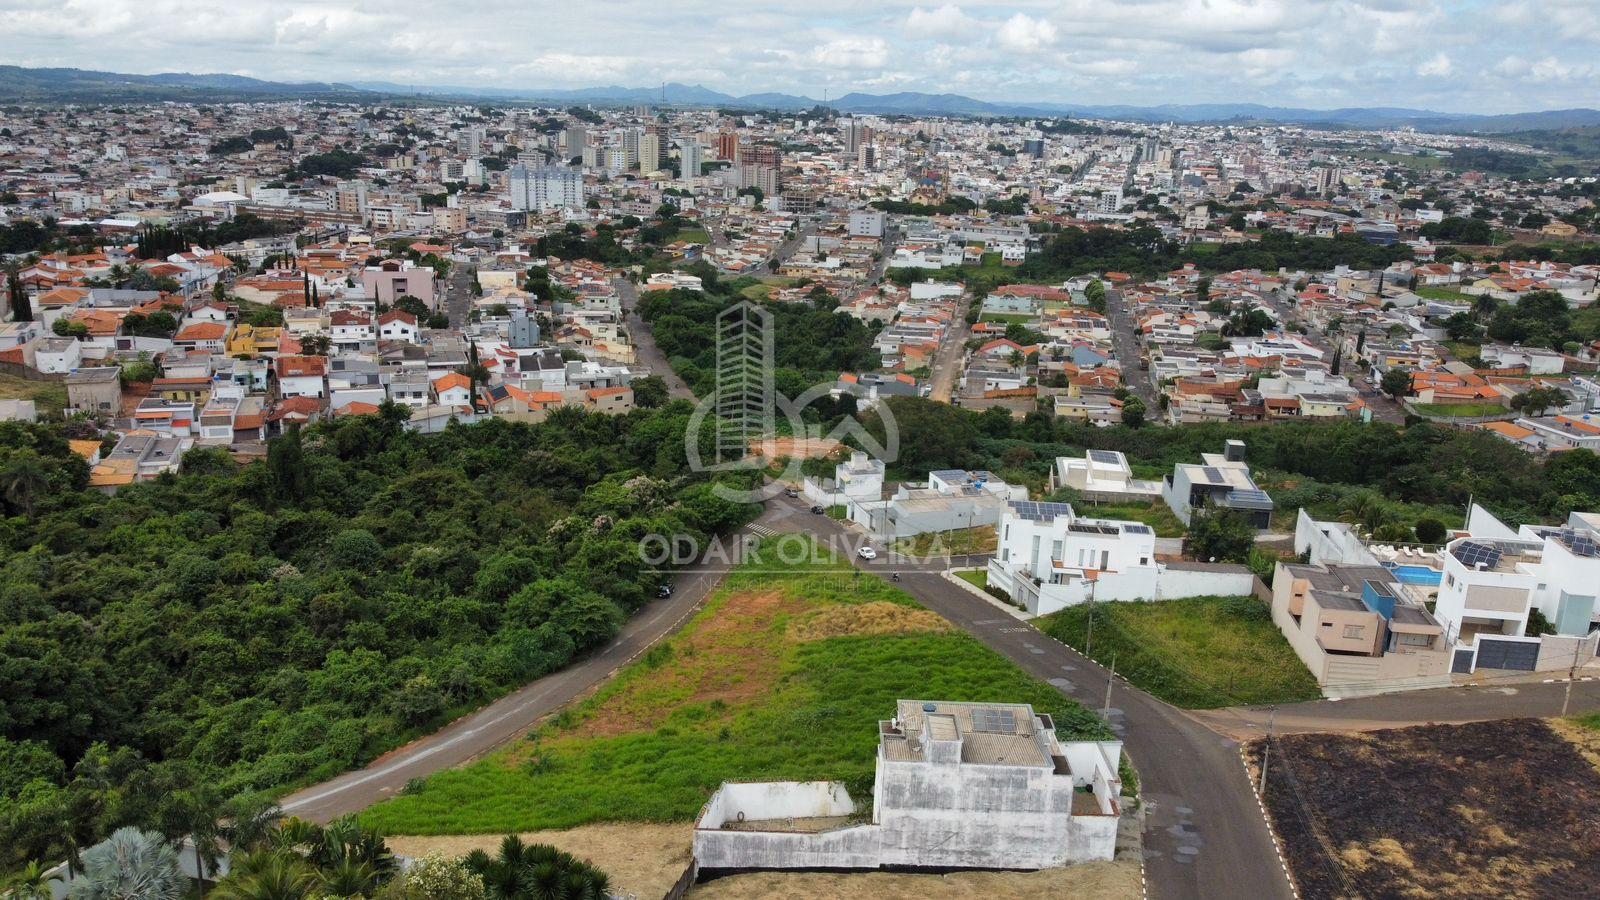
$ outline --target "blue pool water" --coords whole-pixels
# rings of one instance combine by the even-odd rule
[[[1402,583],[1433,586],[1439,585],[1442,580],[1442,572],[1424,566],[1408,565],[1390,567],[1396,579]]]

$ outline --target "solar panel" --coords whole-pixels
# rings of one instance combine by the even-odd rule
[[[1019,517],[1033,521],[1045,521],[1059,517],[1069,517],[1073,514],[1070,504],[1062,503],[1023,501],[1010,501],[1009,507]]]
[[[1216,484],[1224,483],[1220,471],[1214,467],[1207,466],[1203,468],[1203,472],[1209,483]]]
[[[1014,711],[1007,709],[983,708],[972,711],[973,731],[980,732],[1008,734],[1015,733],[1016,723]]]
[[[1151,529],[1147,526],[1142,524],[1125,525],[1123,531],[1130,533],[1142,534],[1151,533]]]
[[[1117,453],[1104,450],[1092,449],[1087,451],[1090,459],[1096,462],[1115,465],[1119,463],[1119,457]]]
[[[1557,538],[1575,555],[1583,557],[1593,557],[1600,556],[1600,544],[1593,536],[1573,531],[1561,531]]]
[[[1502,551],[1494,545],[1472,541],[1466,541],[1452,548],[1452,554],[1468,568],[1476,568],[1481,563],[1486,569],[1493,569],[1498,566],[1502,556]]]

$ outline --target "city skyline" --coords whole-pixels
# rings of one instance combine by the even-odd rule
[[[148,6],[113,0],[59,4],[13,0],[0,5],[0,29],[13,36],[3,62],[25,66],[75,66],[140,74],[171,71],[220,72],[280,81],[390,82],[416,86],[457,85],[533,91],[682,81],[737,95],[772,91],[818,97],[848,93],[949,92],[997,103],[1173,104],[1229,102],[1298,107],[1396,106],[1452,112],[1500,113],[1597,105],[1590,37],[1600,28],[1600,11],[1580,0],[1532,0],[1504,5],[1430,0],[1153,0],[1134,2],[974,3],[814,4],[800,17],[778,4],[747,3],[736,17],[692,4],[660,8],[620,0],[581,7],[479,3],[468,16],[411,3],[342,6],[237,4],[224,19],[187,0]]]

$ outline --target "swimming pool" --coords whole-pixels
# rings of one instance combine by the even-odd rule
[[[1411,565],[1389,567],[1398,581],[1405,584],[1436,586],[1442,582],[1442,572],[1425,566]]]

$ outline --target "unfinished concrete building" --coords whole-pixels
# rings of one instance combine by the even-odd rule
[[[1121,742],[1060,742],[1049,715],[1036,714],[1030,705],[900,700],[895,718],[882,723],[871,814],[860,808],[840,783],[725,783],[703,809],[694,834],[694,854],[700,870],[921,868],[926,869],[1039,869],[1114,858],[1119,813]]]

